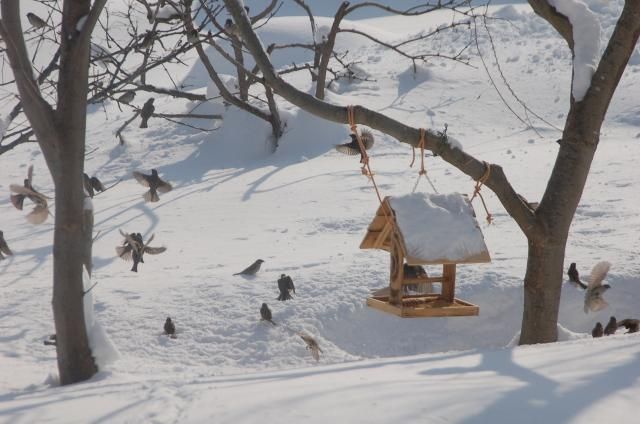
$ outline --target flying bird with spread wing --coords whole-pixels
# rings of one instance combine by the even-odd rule
[[[48,198],[34,189],[32,184],[33,174],[33,166],[31,165],[28,169],[28,173],[27,177],[24,181],[22,186],[17,184],[11,184],[9,187],[11,192],[15,193],[10,196],[11,203],[19,210],[23,210],[24,202],[25,199],[29,199],[34,205],[34,209],[26,216],[28,222],[32,224],[41,224],[46,220],[49,214],[48,204],[47,200]]]
[[[132,272],[137,272],[138,263],[144,263],[143,255],[146,253],[154,255],[162,253],[166,251],[166,247],[150,247],[149,245],[154,238],[155,234],[153,233],[145,245],[141,233],[133,233],[127,234],[120,230],[121,235],[125,238],[122,246],[116,246],[116,254],[122,259],[126,261],[133,260]]]
[[[160,199],[158,193],[166,193],[172,190],[172,185],[160,178],[156,169],[151,169],[151,175],[141,173],[137,171],[133,171],[133,175],[137,182],[146,187],[150,187],[148,191],[144,193],[143,197],[146,202],[158,202]]]
[[[316,340],[311,336],[307,334],[303,333],[297,333],[302,338],[306,345],[306,349],[310,351],[313,358],[318,362],[320,358],[320,353],[323,353],[318,344]]]
[[[335,149],[339,152],[351,156],[360,154],[360,162],[363,163],[364,161],[364,156],[360,149],[359,143],[355,134],[350,133],[351,141],[347,143],[335,145]],[[374,144],[374,136],[369,130],[363,129],[360,134],[360,139],[365,149],[365,150],[369,150]]]
[[[607,307],[608,303],[603,299],[603,295],[611,286],[607,284],[601,284],[606,277],[611,265],[608,261],[600,261],[593,268],[590,275],[589,282],[585,291],[584,312],[587,313],[590,311],[597,312]]]

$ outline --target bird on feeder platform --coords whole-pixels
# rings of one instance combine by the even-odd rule
[[[341,144],[336,145],[335,148],[337,151],[347,155],[354,155],[361,154],[360,163],[364,163],[364,155],[360,148],[357,138],[355,134],[350,133],[351,141],[347,143]],[[369,130],[363,129],[360,134],[360,138],[365,149],[365,150],[369,150],[374,144],[374,136]]]

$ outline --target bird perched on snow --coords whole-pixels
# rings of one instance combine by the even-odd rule
[[[272,319],[272,313],[267,304],[266,303],[262,303],[261,310],[260,308],[261,319],[269,322],[274,325],[276,325],[276,324]]]
[[[598,338],[603,336],[603,327],[601,323],[599,322],[597,322],[597,323],[593,329],[592,332],[592,337],[594,338]]]
[[[85,173],[83,173],[84,179],[84,186],[88,193],[91,198],[93,198],[96,192],[101,192],[105,190],[104,186],[98,178],[94,176],[90,177]]]
[[[9,248],[4,238],[3,231],[0,230],[0,260],[4,259],[4,258],[3,254],[9,256],[13,255],[13,253]]]
[[[11,203],[19,210],[22,210],[25,198],[34,203],[35,207],[27,216],[27,221],[33,224],[39,224],[45,221],[49,214],[47,197],[36,191],[32,186],[33,166],[29,166],[28,171],[28,176],[24,181],[22,186],[16,184],[12,184],[9,186],[11,191],[16,194],[10,196]]]
[[[150,189],[144,193],[143,197],[146,202],[156,202],[160,200],[158,193],[166,193],[172,190],[172,186],[160,178],[156,169],[151,169],[151,175],[144,174],[136,171],[133,172],[134,178],[142,185]]]
[[[164,331],[165,333],[173,338],[175,338],[175,331],[176,333],[175,325],[170,317],[167,317],[165,322],[164,325]]]
[[[611,316],[609,321],[607,325],[605,326],[604,330],[604,334],[608,336],[609,335],[614,335],[617,329],[617,322],[615,317]]]
[[[285,301],[291,299],[290,290],[295,294],[295,287],[293,282],[290,276],[281,273],[281,277],[277,281],[280,293],[277,300],[281,301]]]
[[[154,99],[155,98],[149,98],[145,103],[142,108],[140,112],[141,120],[140,128],[148,128],[148,119],[152,116],[155,111],[155,106],[153,105]]]
[[[352,133],[350,134],[351,140],[350,142],[336,145],[335,148],[337,151],[343,153],[347,155],[355,155],[360,154],[361,158],[359,162],[364,163],[364,157],[361,151],[356,135]],[[363,129],[360,134],[360,138],[365,149],[365,150],[369,150],[373,146],[374,142],[374,136],[369,130]]]
[[[302,333],[297,334],[301,337],[306,344],[306,349],[311,351],[312,357],[318,362],[320,357],[320,353],[324,353],[323,352],[319,347],[319,346],[317,342],[314,338],[309,335]]]
[[[595,312],[605,308],[609,305],[602,297],[604,293],[610,288],[610,285],[602,283],[610,268],[610,263],[606,261],[601,261],[595,265],[591,272],[589,283],[585,291],[584,310],[587,314],[590,310]]]
[[[567,273],[569,277],[569,281],[573,286],[585,289],[587,288],[587,285],[581,282],[580,277],[579,279],[579,274],[576,267],[576,263],[571,263],[569,269]]]
[[[34,28],[39,29],[43,28],[48,26],[45,21],[35,14],[30,12],[26,15],[29,22]]]
[[[636,319],[624,319],[617,323],[618,328],[619,327],[624,327],[628,330],[627,333],[634,333],[639,331],[640,327],[640,320]]]
[[[241,272],[233,274],[234,276],[237,275],[255,275],[260,269],[261,265],[264,261],[262,259],[258,259],[252,264]]]
[[[125,93],[118,97],[117,101],[123,103],[128,104],[132,101],[134,100],[136,94],[135,91],[131,90],[130,91],[126,91]]]
[[[153,233],[145,245],[144,241],[140,233],[133,233],[127,234],[120,230],[121,235],[125,238],[122,246],[116,246],[116,254],[122,259],[126,261],[133,260],[132,272],[137,272],[137,267],[139,263],[144,263],[143,257],[145,253],[148,253],[154,255],[162,253],[166,251],[166,247],[150,247],[149,244],[153,240],[155,235]]]

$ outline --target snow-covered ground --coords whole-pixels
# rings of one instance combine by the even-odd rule
[[[201,113],[224,113],[224,123],[188,122],[216,130],[205,133],[154,118],[145,131],[134,125],[125,131],[127,145],[119,146],[113,132],[131,115],[112,104],[90,110],[87,133],[90,154],[85,169],[108,185],[123,181],[95,199],[94,290],[96,317],[118,348],[121,358],[101,371],[91,382],[56,388],[55,350],[41,342],[54,331],[51,314],[52,220],[31,227],[8,200],[8,184],[21,182],[30,163],[35,166],[34,187],[51,196],[51,181],[37,146],[22,146],[0,157],[0,228],[15,255],[0,262],[0,422],[252,422],[288,418],[311,422],[387,422],[400,419],[410,422],[634,422],[634,401],[640,394],[639,337],[619,334],[601,340],[591,340],[590,328],[614,315],[619,318],[640,318],[640,220],[636,190],[640,176],[635,166],[640,157],[640,52],[636,51],[610,108],[598,152],[571,231],[565,263],[576,262],[584,276],[600,260],[611,261],[607,310],[586,315],[582,310],[583,292],[566,284],[559,313],[565,342],[544,346],[505,348],[521,326],[522,283],[526,262],[526,241],[489,189],[482,190],[495,221],[488,225],[480,202],[473,203],[492,258],[491,264],[458,266],[456,296],[481,306],[478,317],[403,320],[365,307],[369,291],[388,285],[389,254],[357,248],[379,204],[371,184],[360,172],[358,158],[340,155],[332,146],[348,139],[348,126],[324,122],[282,101],[280,105],[287,127],[276,154],[269,154],[268,125],[244,113],[214,101],[197,109]],[[340,34],[338,43],[370,81],[336,83],[326,97],[337,104],[363,104],[409,124],[447,131],[478,158],[501,165],[519,193],[531,201],[539,200],[554,161],[560,132],[520,107],[500,78],[489,42],[490,33],[502,70],[514,91],[538,116],[562,129],[570,94],[571,53],[552,28],[522,4],[490,8],[501,20],[488,20],[489,33],[478,19],[479,47],[498,90],[531,128],[509,112],[491,84],[473,43],[466,51],[473,67],[456,62],[433,60],[414,71],[409,61],[355,34]],[[369,155],[383,196],[411,193],[419,171],[410,167],[411,148],[375,131],[376,142]],[[376,17],[344,23],[370,32],[387,41],[405,40],[450,20],[450,14],[437,13],[429,17]],[[167,247],[167,253],[146,257],[137,274],[114,254],[122,240],[118,230],[156,236],[153,245]],[[439,193],[471,193],[475,182],[437,158],[427,157],[426,168]],[[280,16],[259,31],[265,42],[310,38],[307,18]],[[157,203],[143,202],[144,189],[130,176],[133,170],[148,172],[153,167],[175,187]],[[412,49],[439,48],[442,53],[454,54],[469,42],[469,34],[460,28]],[[206,71],[193,60],[189,67],[173,67],[171,71],[195,92],[207,93]],[[603,24],[603,46],[622,3],[589,0]],[[292,276],[297,289],[293,301],[278,302],[277,280],[282,273]],[[181,113],[196,105],[156,95],[156,112]],[[317,339],[323,352],[317,365],[296,333],[304,331]],[[273,57],[278,67],[306,59],[304,53],[277,51]],[[259,258],[265,261],[256,277],[231,276]],[[177,339],[169,339],[161,333],[167,315],[176,322]],[[308,72],[287,76],[300,89],[311,89]],[[261,303],[269,303],[277,327],[259,320]],[[318,14],[331,17],[334,10],[328,3]],[[430,185],[422,179],[417,190],[431,193]],[[319,19],[320,30],[329,26],[330,19]],[[147,98],[141,93],[134,102],[141,106]],[[13,103],[0,106],[2,117]]]

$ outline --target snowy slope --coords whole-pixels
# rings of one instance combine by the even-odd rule
[[[586,422],[588,416],[630,410],[638,376],[628,364],[640,351],[636,336],[618,337],[603,342],[587,340],[554,346],[491,351],[506,346],[520,327],[526,241],[490,192],[482,190],[495,221],[487,226],[480,202],[474,204],[493,263],[458,267],[457,295],[480,306],[480,317],[402,320],[365,307],[367,293],[388,283],[389,254],[357,249],[378,204],[370,183],[360,174],[357,158],[339,155],[332,146],[348,139],[348,127],[321,121],[282,101],[280,106],[288,127],[276,153],[270,155],[267,124],[215,101],[197,109],[201,113],[224,113],[224,122],[187,122],[215,130],[204,133],[153,118],[148,129],[127,128],[125,146],[118,146],[113,133],[131,113],[112,104],[90,111],[87,134],[89,142],[87,171],[115,187],[94,199],[97,238],[94,248],[96,316],[119,349],[122,358],[89,384],[51,390],[42,381],[55,382],[55,354],[41,342],[54,330],[51,320],[52,220],[33,228],[5,197],[0,200],[0,227],[16,255],[0,262],[0,421],[34,423],[73,409],[76,422],[95,421],[252,421],[250,413],[266,408],[259,393],[273,393],[276,411],[288,398],[303,402],[302,412],[349,411],[335,396],[319,396],[338,382],[354,404],[353,414],[395,395],[399,406],[386,409],[379,422],[422,416],[421,409],[455,422],[500,422],[496,417],[524,408],[526,418],[541,409],[553,422]],[[512,115],[492,88],[473,45],[466,50],[473,66],[433,59],[414,74],[410,62],[353,34],[338,38],[338,48],[347,50],[370,81],[336,84],[327,99],[338,104],[362,104],[413,125],[449,131],[471,154],[502,166],[519,193],[531,201],[539,200],[556,155],[559,132],[524,110],[509,93],[493,63],[489,34],[479,23],[479,48],[499,89],[522,118],[528,116],[535,131]],[[638,318],[640,271],[636,186],[640,181],[635,165],[640,157],[640,54],[635,54],[611,106],[591,174],[572,227],[565,263],[576,262],[585,276],[598,260],[610,260],[608,309],[588,316],[582,311],[583,293],[567,285],[563,293],[559,322],[572,332],[588,334],[596,321],[607,322],[609,315]],[[503,72],[517,94],[545,120],[560,128],[568,105],[571,54],[551,28],[522,5],[491,9],[512,21],[488,20]],[[417,174],[409,148],[377,132],[370,160],[384,196],[411,193]],[[50,196],[53,188],[37,146],[23,146],[0,157],[0,192],[8,193],[8,184],[21,182],[30,163],[35,165],[34,186]],[[451,16],[438,14],[428,18],[387,17],[348,22],[390,42],[430,31]],[[155,236],[154,245],[166,245],[167,253],[147,258],[136,275],[114,252],[122,241],[118,229]],[[473,181],[436,158],[425,159],[429,175],[440,192],[472,193]],[[274,17],[261,31],[264,41],[305,39],[306,17]],[[143,189],[130,175],[135,170],[147,172],[154,167],[175,187],[155,204],[143,203]],[[195,91],[205,93],[208,83],[200,65],[172,69]],[[455,52],[466,45],[470,37],[460,30],[439,35],[432,45]],[[349,363],[318,369],[298,336],[300,330],[315,336],[323,350],[320,365]],[[434,408],[449,399],[449,391],[437,396],[443,380],[450,380],[450,389],[472,396],[464,408]],[[608,36],[620,2],[593,2],[591,6],[604,17],[602,38]],[[293,301],[278,302],[276,280],[283,272],[292,276],[297,288]],[[196,105],[156,96],[156,112],[179,113]],[[478,348],[473,352],[352,363],[363,358],[392,357]],[[256,277],[231,276],[259,258],[266,260]],[[179,338],[170,340],[160,333],[167,315],[175,320]],[[268,302],[278,326],[259,322],[261,302]],[[306,57],[298,51],[275,58],[280,67]],[[307,72],[287,78],[305,91],[311,87]],[[496,383],[501,393],[478,390]],[[454,377],[426,373],[443,368]],[[228,406],[204,411],[202,405]],[[417,189],[432,191],[424,180]],[[471,374],[459,368],[477,367]]]

